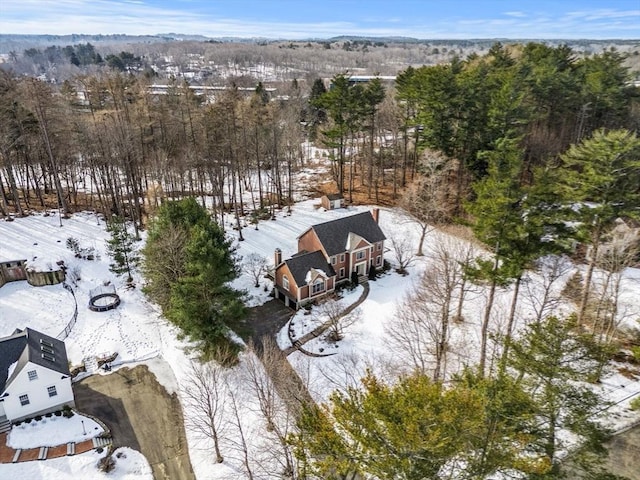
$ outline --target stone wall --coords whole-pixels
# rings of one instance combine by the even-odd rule
[[[27,280],[30,285],[34,286],[38,286],[53,285],[61,283],[65,280],[65,272],[63,268],[59,270],[44,272],[31,271],[27,270]]]
[[[60,266],[58,270],[42,272],[28,269],[26,267],[27,260],[20,260],[4,261],[0,263],[0,287],[7,283],[15,281],[22,281],[26,280],[30,285],[35,286],[54,285],[63,282],[66,276],[64,267]]]

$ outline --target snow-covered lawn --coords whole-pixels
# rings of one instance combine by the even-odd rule
[[[7,479],[11,478],[15,479],[34,480],[40,479],[55,480],[153,480],[151,467],[144,457],[138,452],[129,448],[121,447],[114,452],[115,467],[111,472],[105,473],[98,470],[97,466],[99,461],[106,453],[99,453],[95,450],[74,456],[62,457],[45,461],[34,461],[21,463],[0,465],[0,478]]]
[[[69,418],[54,415],[50,417],[43,416],[41,420],[33,420],[29,423],[24,422],[17,426],[14,426],[7,437],[7,445],[15,449],[24,449],[35,448],[43,446],[54,446],[64,444],[70,442],[81,442],[96,437],[105,431],[100,425],[90,418],[76,414]]]

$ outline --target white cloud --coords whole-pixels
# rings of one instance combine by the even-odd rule
[[[519,18],[527,16],[528,15],[523,12],[519,11],[510,11],[508,12],[504,12],[504,15],[513,17],[517,17]]]
[[[529,14],[522,11],[507,11],[494,18],[437,20],[422,21],[415,19],[398,21],[397,16],[376,21],[371,17],[363,24],[345,21],[296,23],[290,22],[270,22],[217,17],[212,14],[199,14],[177,9],[178,2],[173,3],[171,8],[155,7],[139,0],[11,0],[0,0],[2,7],[0,18],[0,33],[46,34],[60,35],[73,33],[102,34],[118,33],[139,34],[156,34],[165,32],[192,33],[215,37],[228,36],[281,38],[296,39],[314,37],[319,38],[346,34],[378,36],[410,36],[424,38],[640,38],[640,10],[599,9],[569,12],[552,17],[539,12]]]

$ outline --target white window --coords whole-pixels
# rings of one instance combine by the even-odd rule
[[[30,402],[27,394],[25,394],[19,396],[19,399],[22,406],[25,406],[30,404]]]
[[[318,280],[315,280],[312,286],[312,295],[315,295],[324,291],[325,289],[325,284],[324,280],[320,279],[316,279]]]
[[[363,249],[362,251],[358,251],[356,254],[356,260],[361,260],[365,258],[366,253]]]
[[[376,266],[380,266],[381,264],[381,260],[382,258],[379,254],[376,258]]]
[[[38,377],[37,372],[36,370],[32,370],[27,372],[29,380],[32,381],[37,379]]]
[[[288,291],[289,291],[289,281],[287,276],[285,275],[284,275],[282,280],[283,286],[284,289]]]
[[[340,254],[340,263],[344,263],[345,261],[345,254]]]
[[[336,263],[336,256],[332,256],[331,259],[331,265],[335,265]]]
[[[382,247],[382,243],[380,242],[381,243],[377,243],[376,246],[377,251],[381,251]]]
[[[339,273],[339,278],[344,278],[345,274],[345,268],[340,268]]]
[[[47,389],[49,397],[53,397],[58,395],[57,394],[56,386],[48,386]]]

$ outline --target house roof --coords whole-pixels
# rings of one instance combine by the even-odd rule
[[[323,271],[329,277],[336,275],[335,271],[331,265],[327,263],[325,256],[323,255],[321,251],[315,251],[313,252],[307,252],[298,254],[289,259],[284,262],[288,267],[292,275],[297,286],[302,286],[307,284],[307,273],[312,269]]]
[[[64,342],[26,327],[23,331],[17,329],[11,336],[0,338],[0,394],[19,373],[28,362],[33,363],[65,375],[70,375]],[[9,368],[15,363],[16,365],[9,376]]]
[[[347,246],[350,233],[358,235],[371,243],[382,241],[387,239],[369,211],[358,214],[345,217],[315,225],[311,227],[316,233],[328,256],[333,256],[337,254],[343,253],[348,250]]]
[[[343,199],[343,196],[339,194],[326,194],[327,199],[332,201],[336,200]]]

